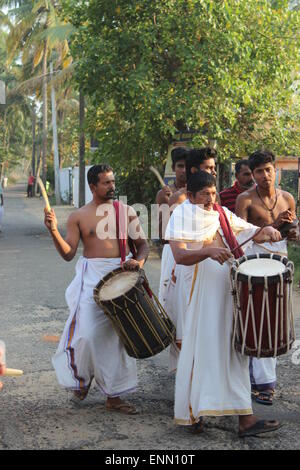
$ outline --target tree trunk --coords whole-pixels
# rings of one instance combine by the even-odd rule
[[[32,108],[32,160],[31,164],[32,170],[32,174],[35,178],[36,174],[36,114],[35,103],[33,103]],[[35,185],[33,188],[33,194],[31,195],[35,196]]]
[[[47,101],[47,69],[48,47],[48,41],[46,40],[44,45],[43,64],[42,72],[43,76],[43,83],[42,87],[43,103],[42,109],[43,119],[43,123],[42,146],[42,179],[45,186],[46,186],[47,172],[47,133],[48,127],[47,114],[48,110]]]
[[[85,102],[83,93],[80,89],[79,104],[79,116],[80,130],[79,153],[79,207],[82,207],[85,203],[85,136],[84,131],[85,107]]]
[[[55,92],[53,84],[51,86],[51,92],[52,114],[52,121],[53,135],[54,157],[54,164],[55,186],[55,192],[56,204],[59,205],[61,204],[60,185],[60,178],[59,180],[60,172],[59,158],[58,149],[58,143],[57,128],[56,109]],[[53,76],[53,64],[51,61],[50,68],[51,80]]]

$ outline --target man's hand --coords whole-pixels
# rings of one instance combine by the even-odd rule
[[[141,267],[139,262],[137,260],[131,259],[123,263],[122,268],[127,271],[138,271],[140,268]]]
[[[172,194],[172,192],[171,188],[167,185],[162,188],[162,192],[164,193],[164,197],[165,195],[168,199]]]
[[[55,213],[53,209],[52,208],[50,212],[48,212],[45,207],[44,211],[45,215],[44,222],[46,226],[50,232],[53,231],[57,229],[57,219]]]
[[[287,235],[287,239],[293,241],[299,240],[300,238],[299,224],[298,223],[297,227],[290,229]]]
[[[282,236],[281,236],[280,232],[271,226],[266,226],[268,227],[264,227],[254,238],[254,241],[258,243],[271,242],[276,242],[282,240]]]
[[[275,221],[272,225],[275,229],[278,229],[283,223],[287,222],[292,223],[293,221],[293,215],[291,211],[290,210],[286,210],[279,214],[279,215]]]
[[[207,249],[208,255],[211,259],[216,261],[220,263],[222,266],[224,262],[225,262],[231,258],[233,258],[233,254],[227,248],[217,247],[208,247]]]

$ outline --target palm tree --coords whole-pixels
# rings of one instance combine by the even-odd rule
[[[44,182],[46,181],[47,169],[47,145],[48,123],[48,89],[47,89],[49,78],[48,69],[48,65],[52,52],[56,50],[56,54],[62,66],[68,66],[71,59],[67,57],[69,52],[68,43],[66,37],[62,42],[57,35],[57,31],[65,26],[58,16],[58,12],[60,8],[59,2],[52,0],[40,0],[36,1],[28,0],[14,2],[10,1],[2,1],[0,4],[4,4],[8,7],[16,6],[8,12],[14,17],[14,26],[9,35],[7,43],[8,47],[9,61],[18,55],[22,58],[23,67],[31,63],[31,74],[36,72],[40,74],[39,81],[41,84],[43,126],[42,137],[42,178]]]
[[[10,92],[18,81],[20,76],[21,66],[15,63],[8,65],[6,60],[7,56],[6,45],[6,40],[8,34],[6,30],[2,30],[0,37],[0,78],[5,84],[6,103],[0,107],[0,122],[1,126],[0,137],[0,147],[1,151],[0,156],[1,168],[7,166],[8,162],[13,164],[17,162],[23,152],[25,142],[27,143],[30,126],[29,116],[30,114],[30,105],[28,99],[22,94],[15,93],[12,97]],[[1,18],[1,23],[10,26],[9,20],[2,15]]]

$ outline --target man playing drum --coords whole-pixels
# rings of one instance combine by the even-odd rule
[[[242,355],[232,348],[231,340],[233,317],[233,307],[230,283],[230,265],[227,261],[232,258],[231,250],[253,235],[258,243],[267,240],[276,241],[281,238],[280,233],[272,227],[266,227],[260,233],[258,228],[237,217],[225,208],[216,205],[216,186],[215,177],[205,172],[201,171],[189,178],[187,183],[188,199],[174,210],[166,230],[166,238],[170,240],[170,245],[176,262],[192,273],[193,280],[189,295],[190,300],[185,316],[185,324],[181,351],[177,368],[175,394],[175,421],[182,425],[192,425],[193,432],[201,432],[203,427],[202,416],[221,416],[234,415],[239,416],[239,435],[243,437],[276,430],[281,425],[276,421],[268,421],[260,420],[253,415],[251,404],[251,392],[248,357]],[[239,249],[234,251],[237,258],[241,255]],[[182,295],[187,295],[183,290]]]
[[[175,266],[175,262],[169,244],[164,239],[164,232],[169,219],[170,212],[169,207],[170,201],[175,194],[175,199],[186,193],[186,157],[188,154],[188,150],[183,147],[176,147],[171,151],[172,167],[176,177],[175,182],[172,186],[167,186],[158,192],[156,198],[156,202],[159,206],[159,221],[160,237],[164,246],[162,253],[161,267],[161,271],[158,297],[161,304],[172,319],[176,327],[177,334],[180,333],[180,328],[170,310],[170,300],[172,303],[173,298],[170,298],[170,291],[171,275]],[[176,367],[176,360],[178,353],[177,349],[172,343],[170,350],[170,362],[169,369],[172,370]],[[166,305],[167,299],[169,300],[168,305]],[[174,274],[172,279],[175,279]]]
[[[181,293],[183,292],[182,285],[189,286],[192,280],[189,272],[183,270],[181,265],[176,265],[172,252],[168,258],[170,262],[169,266],[162,268],[165,276],[165,282],[166,288],[164,291],[165,296],[160,299],[173,322],[176,326],[176,342],[177,348],[171,344],[170,353],[170,362],[169,367],[170,371],[176,370],[179,353],[181,345],[184,326],[185,314],[188,302],[188,296]],[[217,152],[212,148],[208,147],[204,147],[199,149],[193,149],[187,152],[186,157],[186,176],[187,180],[193,174],[201,170],[216,176],[216,162]],[[186,186],[173,194],[169,200],[169,204],[171,211],[178,205],[183,203],[187,198],[187,193]]]
[[[67,233],[65,239],[60,235],[57,226],[57,220],[53,210],[49,213],[45,212],[45,222],[58,252],[66,261],[70,261],[75,257],[80,239],[83,244],[83,255],[79,259],[76,266],[76,276],[65,293],[70,312],[58,349],[52,360],[60,385],[69,390],[73,390],[75,399],[82,400],[86,397],[93,378],[99,388],[107,397],[106,406],[108,410],[117,411],[128,414],[135,414],[136,410],[132,405],[120,399],[120,395],[135,389],[137,385],[136,364],[135,359],[129,357],[105,314],[96,304],[93,298],[93,289],[104,276],[121,265],[119,241],[116,229],[116,214],[113,203],[115,191],[115,180],[112,168],[107,165],[95,165],[89,169],[87,177],[93,197],[92,201],[71,214],[67,223]],[[143,234],[136,215],[132,208],[126,207],[128,216],[128,232],[130,236],[133,223],[135,232],[134,243],[137,252],[134,260],[131,256],[128,241],[126,248],[127,259],[123,266],[124,270],[134,270],[144,266],[148,253],[148,246]]]
[[[293,196],[288,192],[275,188],[275,157],[272,152],[266,151],[256,151],[249,156],[249,163],[256,185],[238,196],[236,203],[236,214],[240,217],[249,222],[260,227],[267,225],[280,230],[284,223],[291,223],[296,219],[295,208],[295,202]],[[252,396],[260,404],[272,405],[272,402],[276,384],[276,358],[262,358],[260,359],[252,358],[250,362],[250,370],[252,386]],[[287,256],[287,242],[285,238],[277,243],[258,245],[254,242],[246,251],[247,255],[258,253],[274,253]],[[293,239],[297,238],[297,229],[293,228],[287,234],[287,239]]]
[[[167,185],[156,194],[156,202],[159,207],[159,235],[164,245],[162,253],[161,272],[159,290],[159,299],[162,305],[165,306],[166,294],[166,289],[169,281],[170,273],[174,264],[174,260],[169,245],[164,239],[164,232],[168,222],[169,210],[169,201],[173,194],[186,190],[186,173],[185,164],[186,156],[188,151],[183,147],[175,147],[171,152],[172,168],[175,173],[175,183],[170,186]]]

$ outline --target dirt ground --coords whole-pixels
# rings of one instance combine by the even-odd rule
[[[255,412],[264,417],[281,419],[286,425],[278,431],[263,438],[250,438],[241,441],[237,436],[237,418],[210,418],[206,420],[206,432],[197,436],[189,434],[188,428],[175,426],[173,420],[174,376],[168,373],[168,350],[150,359],[138,361],[139,386],[137,392],[127,397],[140,409],[140,416],[121,416],[107,412],[104,407],[105,399],[95,387],[81,406],[71,404],[67,393],[59,387],[50,361],[58,343],[44,342],[43,335],[60,335],[68,315],[64,295],[67,286],[73,278],[76,259],[69,263],[64,262],[57,253],[43,224],[43,207],[42,200],[25,198],[25,185],[17,185],[5,191],[5,213],[0,241],[0,289],[1,309],[0,338],[5,341],[7,350],[7,363],[8,367],[24,369],[24,375],[19,378],[3,378],[4,387],[0,395],[0,449],[85,449],[126,450],[136,449],[178,450],[227,449],[300,449],[300,342],[298,349],[278,358],[278,386],[273,407],[254,405]],[[160,272],[160,258],[153,252],[145,268],[152,287],[157,292]],[[300,291],[295,289],[294,301],[297,336],[300,340]],[[73,209],[68,206],[60,206],[55,209],[63,232],[68,215]]]

